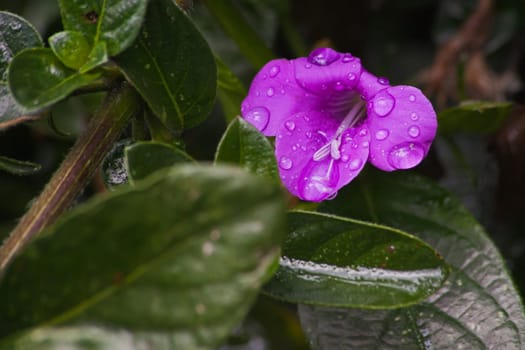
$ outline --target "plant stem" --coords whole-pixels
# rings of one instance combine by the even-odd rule
[[[131,117],[137,113],[141,106],[136,93],[126,82],[110,91],[103,104],[91,119],[85,131],[79,138],[58,169],[54,174],[40,195],[34,201],[28,211],[22,218],[0,248],[0,273],[4,271],[8,264],[35,235],[54,222],[62,213],[68,209],[91,178]]]

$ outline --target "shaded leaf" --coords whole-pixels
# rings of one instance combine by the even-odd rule
[[[137,88],[152,110],[165,125],[174,131],[181,132],[183,128],[187,128],[197,125],[205,119],[213,106],[216,90],[216,68],[213,56],[206,42],[185,14],[170,0],[151,1],[148,7],[148,13],[140,35],[134,45],[114,59],[131,83]]]
[[[217,72],[217,94],[222,106],[226,121],[231,122],[240,112],[240,106],[247,93],[246,89],[241,82],[229,68],[216,56]]]
[[[525,319],[521,302],[506,270],[505,265],[494,244],[490,241],[481,227],[456,199],[430,181],[414,175],[370,172],[340,192],[336,199],[321,206],[322,210],[394,226],[416,235],[436,248],[452,267],[452,271],[443,288],[423,302],[412,307],[389,311],[366,312],[361,310],[348,310],[314,307],[301,307],[302,322],[314,347],[328,350],[334,342],[346,339],[349,345],[365,349],[427,349],[431,346],[435,349],[487,349],[492,348],[523,349],[525,330]]]
[[[310,212],[291,212],[288,217],[290,230],[283,247],[283,254],[278,271],[270,282],[264,287],[264,291],[272,296],[289,302],[376,309],[381,308],[396,308],[421,301],[433,293],[442,285],[447,275],[447,267],[435,251],[420,240],[396,229],[328,215]]]
[[[6,12],[0,11],[0,129],[31,119],[33,118],[28,116],[23,116],[26,112],[13,98],[7,86],[7,72],[8,66],[14,56],[19,52],[26,48],[35,47],[39,47],[43,45],[42,40],[39,34],[31,24],[24,19],[14,14]]]
[[[278,171],[273,148],[268,139],[249,123],[240,118],[237,118],[230,123],[219,144],[215,157],[216,163],[224,162],[227,163],[237,164],[249,171],[258,175],[273,179],[278,180]]]
[[[8,172],[15,175],[28,175],[33,174],[41,170],[41,165],[32,162],[22,161],[2,156],[0,156],[0,170]]]
[[[9,67],[8,76],[9,87],[13,95],[19,104],[31,112],[39,110],[52,104],[62,99],[75,90],[92,82],[100,76],[99,74],[80,74],[75,71],[64,66],[53,53],[51,49],[43,48],[35,48],[31,49],[26,49],[14,57]]]
[[[168,167],[172,166],[178,163],[193,162],[193,159],[185,152],[169,144],[153,141],[138,142],[128,146],[125,149],[125,167],[132,183],[145,178],[156,171]]]
[[[121,52],[132,44],[139,32],[146,11],[147,1],[142,0],[59,0],[62,20],[65,29],[79,32],[84,34],[92,45],[95,46],[101,42],[106,42],[109,56],[114,56]]]
[[[457,132],[486,133],[492,132],[499,128],[508,115],[512,104],[508,102],[486,102],[468,101],[458,106],[444,110],[438,114],[439,133],[446,134]]]
[[[220,167],[178,166],[157,174],[125,190],[110,193],[74,209],[16,259],[6,272],[0,286],[0,298],[10,303],[0,303],[0,333],[13,336],[1,344],[8,349],[23,344],[32,349],[44,338],[65,345],[72,338],[59,335],[64,328],[37,329],[20,339],[12,332],[37,326],[56,325],[70,321],[76,324],[69,334],[82,340],[71,345],[80,349],[87,341],[96,348],[115,349],[115,343],[126,349],[142,349],[145,343],[156,349],[214,349],[246,314],[261,285],[275,268],[279,242],[284,229],[284,203],[279,187],[236,168]],[[108,338],[119,339],[107,346],[97,346]]]
[[[107,46],[105,42],[99,42],[94,46],[92,50],[89,54],[85,63],[79,68],[79,72],[82,74],[87,72],[92,69],[105,63],[108,61],[108,57]]]
[[[81,67],[86,61],[90,51],[90,46],[84,37],[82,33],[74,31],[63,31],[52,35],[49,39],[49,43],[50,47],[59,60],[67,67],[75,70]]]

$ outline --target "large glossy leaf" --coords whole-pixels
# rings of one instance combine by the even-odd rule
[[[105,42],[107,46],[108,51],[111,56],[116,55],[121,52],[132,44],[140,30],[146,10],[147,4],[147,0],[59,0],[62,20],[65,29],[78,32],[83,33],[93,46],[101,42]]]
[[[439,124],[439,132],[443,134],[448,134],[456,132],[482,133],[487,133],[495,131],[501,124],[509,114],[512,104],[508,102],[489,102],[469,101],[463,103],[458,106],[441,111],[438,116]]]
[[[217,163],[223,162],[237,164],[251,172],[263,176],[278,180],[278,172],[273,148],[267,138],[263,135],[249,123],[240,118],[237,118],[230,123],[219,144],[215,157]]]
[[[8,66],[14,56],[19,52],[26,48],[43,46],[43,44],[39,34],[31,24],[24,19],[16,15],[6,12],[0,11],[0,129],[10,126],[28,119],[27,117],[22,117],[26,112],[21,106],[16,103],[7,86],[7,72]]]
[[[447,268],[436,252],[420,240],[403,232],[388,227],[311,212],[290,212],[289,217],[289,233],[284,243],[283,254],[278,271],[273,278],[263,289],[271,296],[291,302],[337,306],[368,308],[394,308],[418,302],[435,292],[442,284],[447,276]]]
[[[37,349],[38,339],[53,339],[63,345],[71,339],[59,336],[61,331],[70,329],[77,342],[73,342],[72,349],[80,349],[87,342],[97,349],[113,349],[118,348],[143,349],[146,344],[153,349],[214,349],[243,317],[254,299],[260,286],[274,270],[279,251],[279,242],[284,229],[284,203],[279,186],[235,168],[221,167],[181,166],[161,172],[126,190],[117,191],[75,209],[18,257],[9,268],[0,286],[0,331],[4,335],[13,335],[1,344],[6,349],[29,343],[26,348]],[[32,327],[67,323],[66,328],[37,329],[21,339],[12,332]],[[99,346],[108,337],[118,342]]]
[[[84,37],[82,33],[74,31],[63,31],[54,34],[49,39],[50,47],[62,63],[69,68],[76,69],[80,68],[85,63],[90,52],[90,45]]]
[[[437,249],[452,267],[452,271],[443,288],[423,302],[412,307],[389,311],[369,311],[314,307],[301,307],[302,323],[316,349],[333,349],[334,344],[346,344],[349,348],[374,349],[523,349],[525,342],[525,321],[522,304],[506,270],[504,262],[482,228],[456,199],[430,181],[414,175],[372,172],[367,174],[340,192],[336,199],[323,205],[322,210],[390,225],[413,233]]]
[[[175,131],[181,132],[183,128],[187,128],[197,125],[205,119],[211,110],[214,102],[216,91],[216,68],[213,56],[206,42],[185,14],[170,0],[151,1],[143,28],[135,44],[118,56],[115,60],[131,83],[137,88],[152,110],[166,126]]]
[[[135,143],[125,148],[125,165],[129,177],[132,183],[142,179],[155,172],[161,169],[172,166],[178,163],[192,162],[193,160],[187,153],[171,145],[154,141],[144,141]]]
[[[11,91],[17,102],[29,111],[36,111],[48,106],[64,98],[73,91],[94,81],[101,75],[97,74],[80,74],[64,65],[54,54],[51,49],[43,48],[36,48],[32,49],[26,49],[13,58],[8,71],[8,83]]]

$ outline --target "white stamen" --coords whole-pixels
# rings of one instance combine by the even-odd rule
[[[335,134],[332,139],[326,144],[316,151],[312,157],[314,161],[319,161],[325,158],[330,154],[332,158],[337,160],[341,158],[341,154],[339,149],[341,145],[342,141],[341,137],[345,130],[349,128],[354,126],[361,118],[365,110],[363,103],[357,102],[351,109],[345,117],[339,126]]]

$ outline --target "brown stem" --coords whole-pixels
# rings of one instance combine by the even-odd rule
[[[38,233],[51,224],[65,211],[69,208],[80,192],[92,177],[107,153],[133,115],[138,111],[140,107],[136,93],[128,84],[124,83],[110,92],[101,107],[90,121],[85,131],[79,138],[40,195],[35,199],[27,213],[23,217],[0,248],[0,273],[4,270],[13,257]]]

